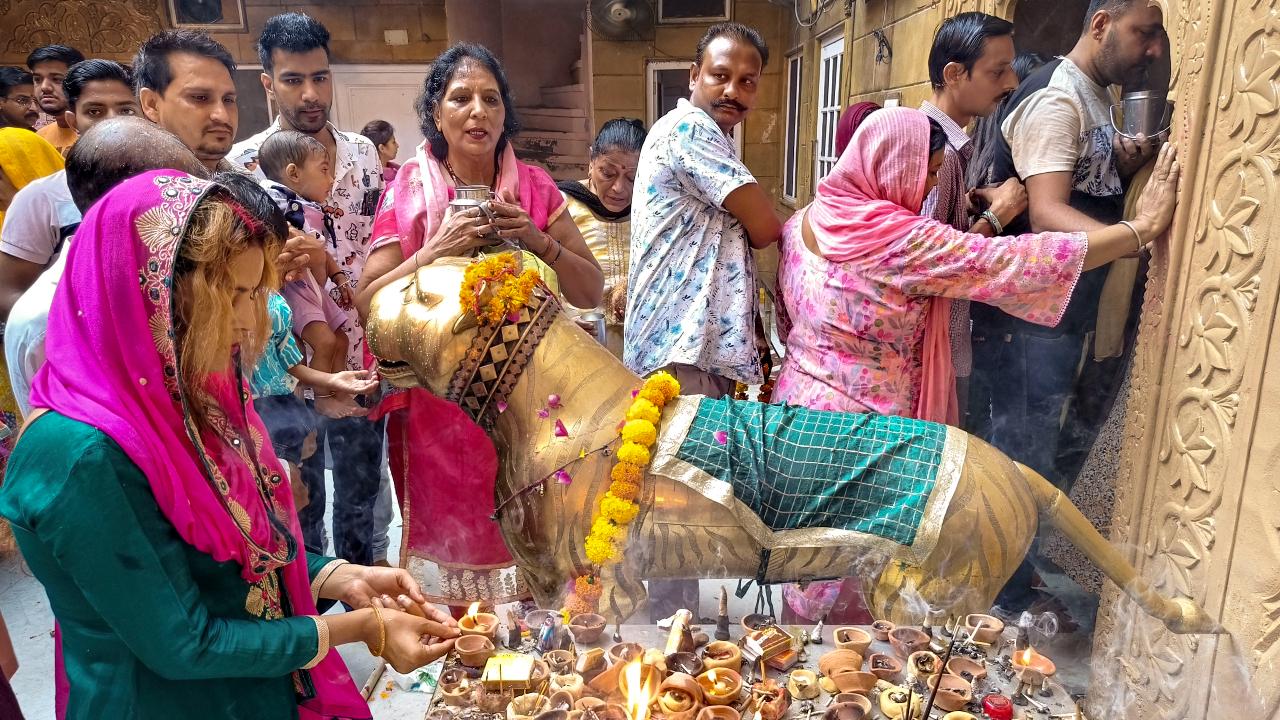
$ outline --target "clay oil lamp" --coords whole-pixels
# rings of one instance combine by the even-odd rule
[[[961,711],[956,711],[950,712],[943,716],[942,720],[979,720],[978,717],[967,712]]]
[[[1005,627],[1005,622],[991,615],[983,614],[971,614],[966,616],[965,620],[963,637],[970,638],[974,642],[991,645],[998,641]]]
[[[712,668],[696,678],[702,690],[705,702],[709,705],[728,705],[736,702],[740,696],[743,685],[742,677],[737,671],[726,668]]]
[[[644,652],[644,648],[640,644],[631,642],[615,644],[608,649],[607,656],[610,666],[623,664],[640,659]]]
[[[941,674],[928,678],[927,685],[932,690],[936,685],[935,705],[945,711],[957,711],[963,709],[972,699],[972,687],[969,682],[957,676],[948,674]]]
[[[784,688],[774,679],[766,678],[754,684],[751,689],[752,705],[756,710],[760,720],[781,720],[786,717],[790,704],[790,697]]]
[[[987,675],[986,667],[981,663],[965,657],[954,656],[947,662],[945,670],[949,673],[960,677],[973,684],[985,679]]]
[[[568,673],[552,673],[550,680],[550,687],[554,692],[563,691],[568,693],[576,700],[582,697],[585,687],[585,682],[581,675],[570,672]]]
[[[872,717],[870,709],[870,701],[860,696],[853,696],[861,698],[865,702],[866,706],[853,702],[837,702],[827,707],[823,714],[823,720],[867,720]]]
[[[754,613],[743,616],[741,622],[745,634],[753,631],[762,629],[772,624],[772,621],[768,615],[757,613]]]
[[[619,681],[619,689],[625,699],[625,713],[628,720],[647,720],[649,716],[649,709],[656,696],[659,685],[657,681],[658,673],[654,668],[644,665],[638,660],[632,660],[623,667]]]
[[[1056,673],[1056,666],[1052,660],[1036,652],[1029,647],[1022,651],[1014,653],[1012,660],[1012,666],[1020,680],[1035,687],[1039,687],[1045,678],[1050,677]]]
[[[727,641],[715,641],[708,644],[703,652],[703,661],[705,669],[725,668],[735,670],[742,665],[742,656],[741,649],[734,643]]]
[[[486,662],[495,652],[495,646],[491,639],[484,635],[463,635],[454,643],[460,662],[464,665],[474,668],[481,668],[485,666]]]
[[[871,634],[857,627],[841,627],[836,629],[833,635],[837,648],[851,650],[865,657],[867,650],[873,639]]]
[[[555,619],[561,615],[557,610],[543,609],[535,609],[528,612],[524,617],[524,624],[535,637],[547,618]]]
[[[553,709],[543,712],[536,716],[533,720],[570,720],[573,715],[573,711],[567,710],[563,708],[553,708]],[[580,717],[580,713],[577,715]]]
[[[832,697],[832,703],[848,703],[857,705],[864,708],[868,717],[871,717],[872,709],[872,705],[867,696],[853,693],[839,693]]]
[[[506,714],[508,720],[531,720],[535,717],[551,709],[550,700],[545,696],[533,693],[516,696],[508,705]]]
[[[424,720],[454,720],[454,713],[446,707],[437,707],[430,712],[425,716]]]
[[[908,627],[897,627],[890,632],[889,636],[891,645],[896,653],[904,659],[908,658],[911,654],[928,648],[930,637],[919,629]]]
[[[573,671],[575,659],[572,653],[566,650],[553,650],[544,653],[542,657],[549,667],[552,674],[561,674]]]
[[[480,602],[473,602],[469,608],[467,614],[460,619],[458,623],[461,635],[466,636],[484,636],[494,641],[499,625],[499,621],[497,615],[490,613],[479,612]]]
[[[702,706],[702,689],[693,676],[680,672],[675,672],[665,679],[660,686],[655,703],[656,708],[669,720],[694,720]]]
[[[910,691],[901,686],[895,686],[880,693],[879,702],[881,713],[891,720],[919,720],[923,714],[924,698],[918,694]],[[907,715],[909,703],[910,715]]]
[[[883,642],[889,642],[892,631],[896,628],[895,624],[886,620],[875,620],[871,626],[872,634],[876,640]]]
[[[819,696],[821,690],[819,686],[817,675],[813,671],[802,669],[796,669],[791,672],[787,684],[787,689],[796,700],[811,700]]]
[[[906,663],[907,679],[912,682],[923,681],[932,676],[939,674],[943,671],[941,659],[931,651],[923,650],[911,654]]]
[[[542,687],[544,683],[549,683],[551,672],[547,663],[543,660],[534,660],[532,666],[527,687],[534,688],[538,688]]]
[[[820,672],[824,675],[830,677],[837,669],[861,670],[863,659],[861,655],[851,650],[834,650],[820,657],[818,663]]]
[[[585,711],[590,711],[598,713],[602,712],[607,702],[600,698],[592,696],[582,696],[574,704],[574,710]]]
[[[866,695],[880,678],[869,672],[860,671],[855,669],[838,669],[829,677],[839,693],[852,693]]]
[[[571,617],[569,627],[576,643],[590,644],[598,641],[606,626],[606,620],[603,616],[593,613],[585,613]]]
[[[471,683],[464,670],[455,667],[442,673],[438,682],[438,687],[443,701],[449,706],[462,706],[470,703],[473,690]]]
[[[566,691],[560,690],[558,691],[553,691],[549,697],[550,706],[552,711],[561,710],[567,712],[572,710],[577,699]]]
[[[704,669],[704,662],[695,652],[677,652],[667,657],[665,663],[669,671],[673,673],[683,673],[693,677],[700,675]]]
[[[483,683],[476,684],[472,699],[478,709],[487,714],[498,714],[503,713],[510,703],[513,694],[512,690],[502,690],[486,687]]]
[[[868,670],[882,680],[893,681],[899,678],[903,669],[903,663],[890,655],[882,653],[875,653],[870,656],[867,661],[867,666]]]
[[[741,720],[741,716],[739,712],[732,707],[723,705],[705,705],[699,712],[695,720]]]

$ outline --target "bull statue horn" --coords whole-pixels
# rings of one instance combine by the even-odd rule
[[[470,329],[478,327],[479,323],[475,314],[468,311],[459,316],[455,321],[452,328],[453,335],[457,335]]]
[[[419,280],[417,271],[410,278],[409,282],[404,286],[403,304],[408,305],[416,303],[420,304],[429,310],[444,301],[444,296],[427,290]]]

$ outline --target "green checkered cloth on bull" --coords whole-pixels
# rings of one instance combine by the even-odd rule
[[[947,432],[946,426],[902,417],[820,411],[791,406],[743,402],[726,399],[704,399],[675,457],[732,486],[734,495],[774,531],[822,527],[872,534],[909,546],[913,544],[941,463]]]

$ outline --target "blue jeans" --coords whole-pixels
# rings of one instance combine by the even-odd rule
[[[322,553],[326,493],[324,472],[326,468],[326,442],[332,467],[335,494],[333,512],[333,539],[335,556],[356,564],[367,565],[373,561],[374,515],[384,462],[383,437],[385,421],[371,422],[363,418],[323,419],[319,425],[317,437],[317,452],[302,466],[302,477],[310,495],[310,503],[298,514],[308,551]]]
[[[970,416],[980,415],[980,422],[971,422],[970,428],[1015,460],[1033,469],[1055,484],[1062,485],[1055,468],[1062,434],[1063,412],[1073,391],[1084,344],[1084,335],[1071,333],[1054,336],[1023,333],[974,338],[974,370],[971,382],[981,388],[972,390],[970,401],[983,403],[984,407],[970,407]],[[1034,599],[1033,583],[1035,544],[996,599],[996,604],[1007,610],[1025,609]]]

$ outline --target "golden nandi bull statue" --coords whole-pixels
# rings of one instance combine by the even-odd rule
[[[756,577],[765,583],[859,576],[871,614],[893,621],[918,622],[923,605],[955,614],[985,611],[1024,557],[1041,521],[1059,529],[1145,610],[1177,633],[1218,632],[1219,627],[1194,600],[1159,596],[1055,486],[986,443],[953,427],[880,416],[812,412],[738,401],[715,401],[718,410],[747,418],[780,412],[798,412],[846,427],[898,421],[911,424],[916,436],[936,439],[927,464],[929,479],[915,506],[917,523],[893,539],[858,528],[770,526],[743,496],[752,493],[753,476],[729,481],[690,461],[685,449],[701,418],[703,398],[681,396],[665,409],[622,561],[604,567],[601,612],[618,619],[629,617],[647,599],[641,578]],[[538,291],[516,321],[481,327],[458,297],[469,259],[446,257],[381,290],[373,300],[366,333],[384,377],[401,387],[420,387],[458,402],[490,432],[501,458],[495,497],[504,537],[541,607],[556,607],[568,580],[589,569],[583,546],[596,505],[608,488],[620,424],[641,380],[560,311],[557,301]],[[849,465],[823,465],[818,487],[844,492],[841,488],[878,491],[879,485],[858,484],[862,470],[846,471]],[[568,437],[557,437],[538,412],[555,393]],[[893,464],[907,451],[891,444],[884,459]],[[551,476],[562,467],[572,474],[571,484],[558,483]],[[763,445],[774,445],[774,435],[765,435]]]

